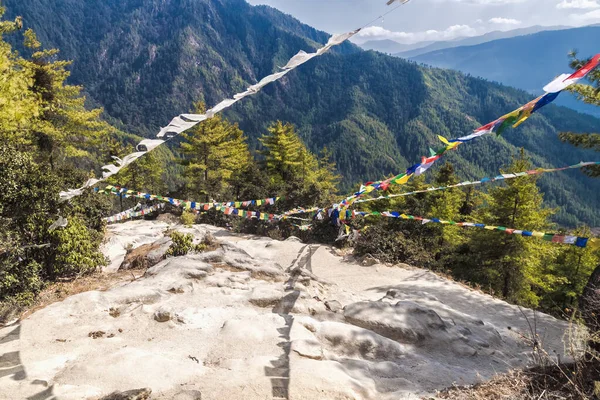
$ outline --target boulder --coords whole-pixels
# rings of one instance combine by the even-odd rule
[[[330,311],[337,313],[343,310],[343,305],[342,307],[341,303],[336,300],[328,300],[324,302],[326,308]]]
[[[249,302],[257,306],[262,307],[272,307],[278,305],[284,295],[283,291],[275,288],[271,286],[258,286],[252,290],[249,300]]]
[[[445,331],[446,327],[439,315],[433,310],[409,301],[400,301],[394,305],[383,302],[362,302],[350,304],[344,308],[344,316],[346,321],[354,325],[364,328],[401,343],[418,344],[436,335],[440,331]]]
[[[154,313],[154,319],[158,322],[167,322],[172,319],[172,315],[170,312],[161,310]]]
[[[291,350],[303,357],[316,360],[323,360],[323,350],[319,342],[312,340],[296,340],[291,343]]]
[[[132,250],[127,253],[124,260],[118,270],[140,269],[149,268],[159,263],[163,259],[165,254],[168,250],[172,242],[169,237],[164,237],[153,243],[142,245]]]

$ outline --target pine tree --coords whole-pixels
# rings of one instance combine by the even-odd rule
[[[268,134],[263,136],[260,141],[264,148],[263,154],[265,158],[265,164],[266,170],[270,177],[272,183],[279,184],[286,182],[295,177],[301,174],[305,176],[307,171],[307,150],[295,132],[293,125],[289,124],[284,125],[281,121],[277,121],[268,128]]]
[[[5,141],[9,140],[14,143],[23,144],[29,144],[32,140],[30,134],[34,121],[41,112],[41,108],[37,96],[31,90],[34,84],[33,71],[21,67],[23,60],[12,50],[10,45],[2,40],[4,34],[12,33],[18,29],[16,22],[0,21],[0,140]],[[4,8],[0,6],[0,19],[4,13]]]
[[[32,142],[36,143],[42,155],[49,163],[51,168],[55,168],[55,162],[58,157],[72,158],[89,157],[91,152],[98,148],[104,138],[116,130],[101,119],[102,109],[86,110],[85,105],[86,98],[81,95],[81,88],[77,86],[67,85],[66,80],[71,73],[66,68],[72,63],[68,61],[49,61],[57,55],[59,50],[40,50],[41,45],[33,31],[29,29],[25,33],[25,45],[34,52],[30,60],[20,60],[20,64],[23,69],[30,72],[33,82],[31,89],[37,96],[39,100],[39,116],[30,133]]]
[[[191,197],[201,196],[205,201],[216,200],[225,200],[225,194],[231,189],[231,185],[236,175],[246,170],[250,162],[251,158],[243,131],[236,124],[232,124],[218,115],[217,115],[183,134],[183,141],[179,146],[185,158],[181,161],[184,166],[184,175],[186,182],[186,194]],[[196,103],[195,112],[201,113],[205,111],[204,103]]]
[[[302,205],[307,206],[320,205],[324,206],[332,204],[333,197],[337,192],[337,186],[340,179],[335,170],[335,164],[330,161],[331,154],[327,149],[323,150],[320,158],[311,153],[298,136],[293,125],[277,121],[268,128],[268,133],[259,140],[263,146],[264,168],[270,182],[271,190],[287,200],[280,205],[287,208]]]
[[[471,230],[465,247],[460,250],[452,263],[452,269],[463,278],[483,284],[509,301],[530,306],[537,306],[543,294],[550,290],[555,278],[551,271],[544,269],[545,261],[551,260],[556,248],[548,245],[542,241],[515,235],[509,235],[503,232],[482,230]],[[489,194],[479,193],[477,200],[479,206],[473,217],[486,225],[503,227],[509,229],[518,229],[543,231],[551,226],[549,219],[554,210],[543,207],[543,197],[536,183],[536,176],[527,176],[509,180],[503,185],[490,189]],[[513,173],[531,169],[531,165],[523,149],[503,173]]]

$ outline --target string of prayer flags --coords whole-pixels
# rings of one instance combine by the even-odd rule
[[[120,213],[103,219],[108,223],[111,223],[123,221],[138,217],[147,215],[160,210],[166,206],[161,203],[150,207],[144,208],[140,210],[136,210],[137,206],[131,209],[124,211]]]
[[[500,226],[491,226],[483,224],[467,222],[458,222],[443,220],[436,218],[429,219],[421,217],[409,215],[397,212],[369,212],[357,211],[353,213],[353,219],[357,216],[367,217],[370,216],[378,216],[408,220],[420,221],[423,225],[430,223],[437,223],[447,225],[452,225],[462,227],[471,227],[494,231],[500,231],[510,235],[517,235],[525,237],[536,237],[548,242],[572,245],[582,248],[589,247],[595,249],[600,249],[600,239],[573,236],[569,235],[556,234],[541,232],[512,229]]]
[[[104,189],[104,193],[109,194],[113,194],[127,198],[136,198],[150,200],[156,200],[166,202],[176,206],[180,206],[187,209],[198,210],[202,210],[206,211],[213,208],[220,207],[234,207],[238,208],[243,207],[270,205],[274,205],[277,200],[278,202],[281,198],[277,197],[255,200],[228,202],[222,202],[202,203],[186,200],[182,200],[170,197],[139,192],[116,186],[109,185]]]
[[[553,81],[544,87],[545,94],[540,96],[523,106],[514,111],[503,116],[477,129],[470,135],[456,139],[456,141],[465,142],[486,134],[495,132],[499,135],[507,128],[512,125],[513,129],[517,127],[530,117],[536,111],[552,102],[557,98],[559,94],[570,86],[577,83],[582,79],[600,64],[600,54],[597,54],[586,64],[574,73],[570,74],[562,74]]]
[[[502,174],[492,178],[487,178],[487,177],[477,181],[467,181],[452,185],[439,187],[433,187],[422,190],[401,193],[399,194],[393,194],[385,196],[381,196],[374,198],[358,200],[354,202],[355,204],[383,200],[393,198],[401,197],[423,193],[427,193],[435,191],[446,190],[453,188],[478,185],[499,181],[513,179],[520,177],[539,174],[563,171],[571,169],[578,169],[594,165],[600,165],[600,161],[595,162],[581,162],[578,164],[565,167],[545,169],[541,168],[512,174]]]
[[[346,208],[355,202],[361,197],[376,190],[387,190],[391,184],[400,185],[406,184],[412,176],[418,176],[425,172],[449,150],[457,149],[459,145],[484,135],[495,132],[499,135],[509,126],[516,128],[530,117],[536,111],[555,100],[561,92],[582,79],[600,64],[600,54],[598,54],[573,74],[563,74],[544,87],[546,93],[531,101],[518,109],[476,129],[472,134],[450,141],[442,136],[437,137],[445,146],[437,151],[430,149],[430,157],[422,157],[421,163],[416,164],[408,168],[405,172],[385,181],[371,182],[362,186],[360,190],[342,201],[339,206]]]

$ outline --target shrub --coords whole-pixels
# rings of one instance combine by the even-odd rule
[[[358,256],[363,256],[370,255],[378,259],[383,262],[392,263],[406,263],[419,266],[430,266],[435,260],[431,253],[428,252],[423,245],[401,230],[396,227],[393,223],[378,223],[380,224],[370,226],[362,231],[354,249],[354,254]]]
[[[182,213],[181,218],[181,223],[186,226],[190,227],[195,223],[196,219],[196,214],[188,210],[186,210]]]
[[[66,228],[54,230],[51,235],[56,244],[56,252],[54,258],[54,262],[50,264],[48,273],[51,278],[66,277],[94,272],[99,266],[106,265],[106,258],[97,250],[101,241],[101,235],[97,232],[91,230],[87,227],[82,219],[78,217],[71,217]]]
[[[194,238],[192,234],[184,234],[173,230],[170,234],[173,243],[165,254],[168,257],[172,257],[183,256],[191,252],[201,252],[216,249],[219,245],[219,244],[212,234],[208,233],[199,244],[194,245],[193,242]]]
[[[187,254],[194,249],[193,242],[193,235],[189,234],[184,234],[176,231],[172,231],[170,235],[172,243],[165,255],[168,257],[173,257],[182,256]]]

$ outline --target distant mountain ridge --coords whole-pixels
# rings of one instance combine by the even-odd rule
[[[519,88],[535,94],[540,94],[544,86],[560,73],[569,72],[568,63],[568,53],[575,48],[583,58],[600,52],[600,25],[592,26],[553,31],[546,31],[528,35],[498,40],[476,45],[449,48],[419,55],[411,58],[412,60],[437,67],[457,70],[465,73]],[[568,106],[580,111],[600,116],[600,110],[596,107],[589,106],[577,101],[570,94],[562,94],[556,104]]]
[[[153,136],[176,115],[191,110],[193,101],[202,100],[212,106],[283,66],[299,50],[311,51],[327,41],[329,35],[314,29],[270,7],[251,6],[242,0],[88,0],[84,3],[77,0],[4,0],[10,17],[23,15],[25,28],[34,28],[45,45],[60,47],[63,57],[74,60],[71,82],[84,85],[91,103],[103,106],[108,116],[130,132],[148,137]],[[259,94],[237,104],[225,114],[245,131],[254,147],[270,122],[278,119],[294,123],[304,141],[314,151],[328,147],[344,178],[343,190],[350,190],[354,184],[398,173],[418,161],[432,147],[440,146],[437,136],[457,137],[514,109],[531,99],[531,94],[450,71],[420,67],[414,62],[373,52],[362,51],[357,46],[347,43],[297,69]],[[508,130],[503,138],[485,137],[447,155],[462,178],[471,179],[496,174],[522,146],[529,152],[535,166],[561,166],[595,158],[593,154],[562,144],[556,134],[562,130],[585,132],[600,129],[600,120],[562,108],[549,105],[516,130]],[[600,181],[584,177],[579,171],[544,176],[541,181],[548,205],[562,205],[558,218],[561,223],[574,225],[582,221],[599,227]],[[555,73],[566,70],[563,64]]]
[[[376,40],[371,40],[358,45],[365,50],[373,50],[405,58],[415,57],[419,55],[442,49],[480,44],[494,40],[531,34],[543,31],[547,31],[567,29],[571,27],[565,26],[531,26],[533,27],[522,28],[505,31],[493,31],[482,35],[470,37],[459,37],[451,40],[443,41],[427,41],[410,44],[403,44],[390,39]]]

